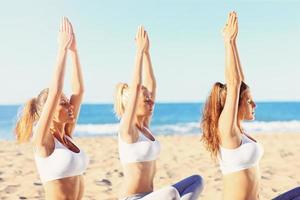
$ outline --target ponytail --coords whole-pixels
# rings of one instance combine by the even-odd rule
[[[218,155],[220,146],[220,138],[218,126],[218,121],[225,104],[227,92],[227,88],[226,85],[219,82],[218,82],[214,84],[210,94],[204,106],[202,117],[201,125],[202,131],[202,140],[206,146],[207,150],[211,152],[211,156],[215,159]],[[245,91],[249,88],[247,84],[243,82],[242,82],[240,87],[239,96],[239,100],[238,104],[240,107],[241,101],[241,100]]]
[[[32,135],[33,125],[36,120],[37,120],[38,116],[36,104],[36,98],[32,98],[24,105],[23,109],[20,114],[20,116],[16,124],[15,131],[14,131],[16,135],[17,140],[19,143],[28,142],[30,139]]]
[[[218,127],[218,123],[220,115],[224,107],[225,102],[226,98],[226,94],[227,90],[225,85],[219,82],[218,82],[214,84],[209,96],[205,103],[203,111],[201,124],[202,132],[202,140],[206,146],[207,150],[211,152],[211,156],[215,159],[217,157],[219,150],[220,143],[220,139]]]
[[[116,89],[114,99],[114,111],[116,115],[119,119],[121,118],[125,111],[125,106],[128,100],[128,84],[124,83],[118,83],[116,87]]]

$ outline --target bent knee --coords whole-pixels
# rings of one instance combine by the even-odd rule
[[[192,177],[194,181],[195,182],[199,183],[204,184],[204,178],[203,180],[202,176],[198,175],[192,175]]]
[[[199,189],[202,191],[204,187],[204,178],[203,180],[202,176],[198,175],[193,175],[192,178],[193,176],[194,183],[196,183]]]

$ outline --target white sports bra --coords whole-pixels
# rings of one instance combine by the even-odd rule
[[[139,137],[137,142],[133,143],[127,143],[123,141],[119,132],[119,140],[118,138],[119,144],[119,153],[120,159],[123,164],[128,163],[143,162],[148,161],[152,161],[157,159],[159,155],[160,151],[160,143],[153,137],[155,140],[153,141],[146,137],[142,132],[138,131]]]
[[[263,154],[263,147],[259,143],[255,142],[249,138],[244,134],[242,134],[241,137],[242,142],[241,144],[238,148],[232,149],[222,148],[224,147],[220,146],[220,153],[219,158],[220,168],[223,174],[227,174],[239,171],[250,168],[257,165]]]
[[[89,160],[88,156],[84,152],[83,150],[79,148],[80,152],[76,153],[70,150],[62,144],[54,137],[55,146],[54,150],[50,156],[46,157],[41,157],[35,153],[35,160],[36,164],[42,183],[54,180],[80,175],[82,175],[88,166]],[[67,136],[70,141],[75,144],[70,137]]]

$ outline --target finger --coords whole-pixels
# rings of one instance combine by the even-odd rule
[[[61,32],[63,29],[63,17],[60,21],[60,26],[59,31]]]
[[[227,17],[226,24],[227,26],[229,24],[230,16],[230,12]]]
[[[62,32],[66,31],[65,30],[65,18],[63,16],[62,21]]]
[[[73,34],[74,34],[73,26],[72,26],[71,22],[69,22],[70,28],[70,33]]]
[[[231,11],[229,15],[228,26],[232,25],[231,24],[232,18],[232,13]]]
[[[140,26],[139,31],[139,38],[143,37],[142,36],[142,26]]]
[[[70,24],[68,20],[66,18],[66,31],[69,35],[70,33]]]
[[[68,18],[66,16],[67,26],[67,31],[70,35],[71,33],[71,24]]]
[[[66,17],[64,17],[63,30],[65,33],[67,29],[67,22]]]
[[[136,40],[139,38],[140,27],[139,25],[136,33],[136,38],[135,36]]]
[[[231,28],[233,26],[234,22],[234,18],[235,18],[233,13],[231,13],[230,24]]]
[[[144,31],[144,38],[147,39],[148,37],[147,31]]]
[[[148,47],[150,44],[149,37],[147,33],[146,37],[147,43],[148,41]]]
[[[145,31],[143,26],[141,26],[141,37],[144,38],[144,33]]]
[[[70,34],[73,34],[74,33],[72,24],[68,18],[69,27],[70,31]]]
[[[236,18],[234,26],[235,30],[235,34],[239,33],[238,32],[238,20]]]
[[[233,15],[234,19],[237,19],[237,14],[234,10]]]

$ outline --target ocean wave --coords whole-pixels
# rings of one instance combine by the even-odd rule
[[[120,124],[116,123],[114,124],[77,124],[75,129],[75,133],[80,136],[93,135],[112,135],[117,134],[118,129],[119,125]]]
[[[285,132],[290,132],[288,133],[295,132],[300,132],[300,121],[295,120],[293,121],[272,121],[268,122],[260,121],[246,122],[244,125],[245,130],[248,132],[255,132],[253,133],[260,132],[272,133],[274,132],[278,133]]]
[[[285,133],[300,132],[300,121],[273,121],[269,122],[259,121],[252,122],[244,122],[243,126],[246,132],[253,133],[258,133],[262,132],[269,133]],[[158,135],[181,134],[197,134],[201,132],[200,127],[200,122],[191,122],[189,123],[166,124],[164,125],[152,125],[151,128],[152,132]],[[78,124],[75,130],[76,134],[80,136],[95,135],[117,135],[119,126],[118,122],[113,124]]]

